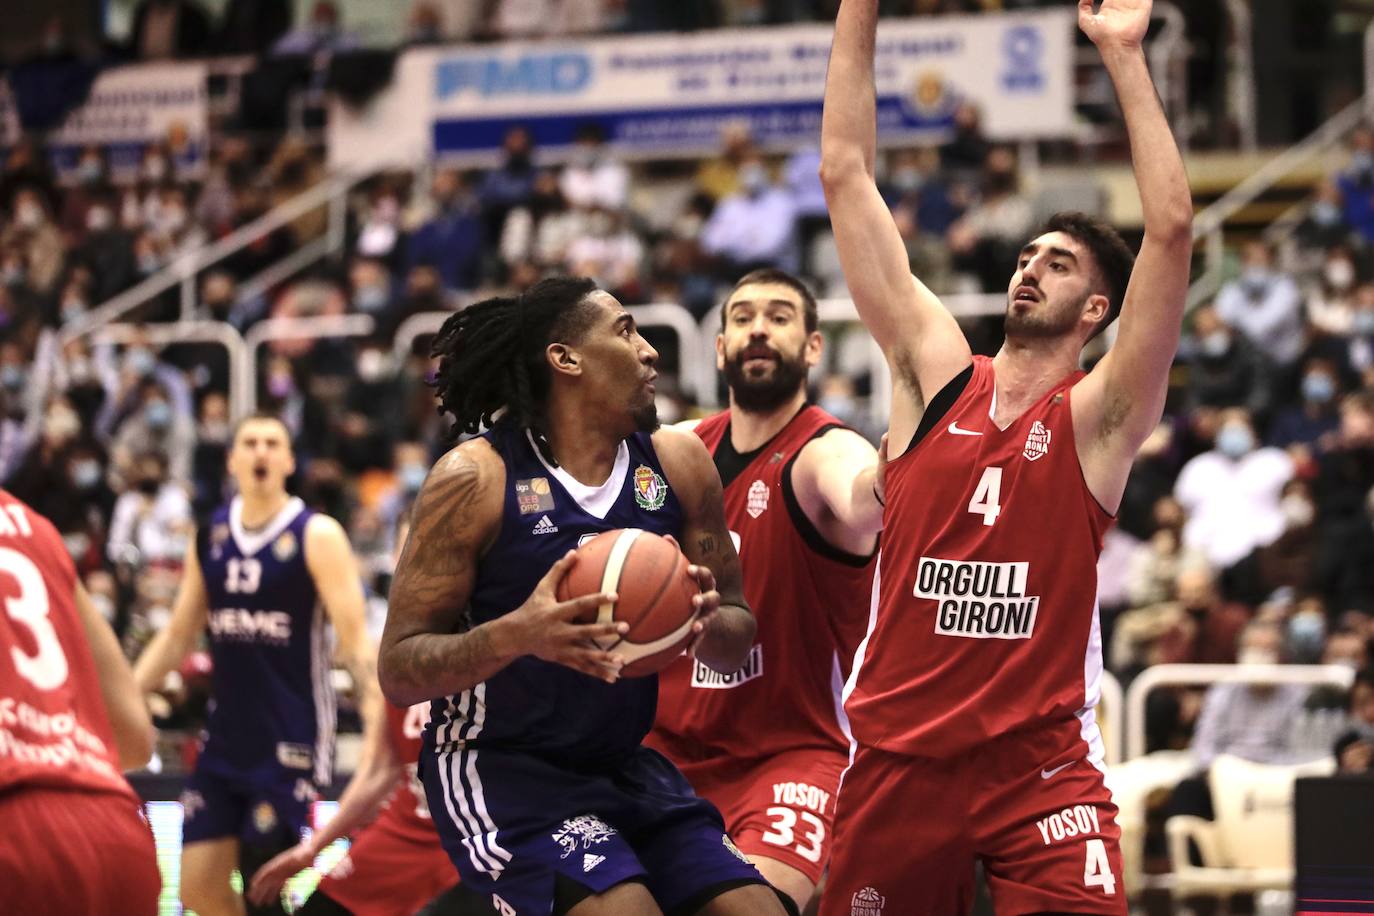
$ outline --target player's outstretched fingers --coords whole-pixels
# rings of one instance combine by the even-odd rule
[[[556,617],[563,620],[574,620],[581,616],[592,614],[604,604],[614,604],[618,599],[618,594],[614,592],[598,592],[569,599],[554,606],[553,611]]]
[[[605,640],[617,640],[629,631],[629,624],[622,621],[613,621],[606,623],[594,623],[582,625],[574,625],[569,632],[570,641],[576,643],[599,642]]]
[[[591,648],[573,648],[560,661],[565,665],[581,672],[609,683],[614,683],[619,679],[624,663],[624,658],[611,652]]]

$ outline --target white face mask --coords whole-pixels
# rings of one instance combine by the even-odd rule
[[[1327,282],[1334,290],[1343,291],[1348,289],[1353,285],[1355,278],[1355,267],[1350,261],[1341,259],[1328,262],[1325,266],[1324,273]]]

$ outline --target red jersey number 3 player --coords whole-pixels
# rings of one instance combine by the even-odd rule
[[[716,359],[729,384],[731,409],[700,421],[694,428],[711,453],[723,483],[726,520],[740,555],[745,595],[758,621],[757,637],[741,670],[723,675],[686,656],[661,673],[657,719],[648,742],[675,762],[698,792],[721,808],[729,835],[774,886],[804,911],[828,862],[839,777],[848,760],[848,741],[839,722],[837,696],[867,622],[877,534],[882,522],[874,449],[866,440],[805,398],[807,371],[821,360],[822,344],[815,299],[798,278],[769,268],[743,276],[724,304]]]
[[[114,635],[77,581],[74,565],[52,523],[0,489],[0,831],[0,885],[5,913],[100,913],[115,916],[151,916],[156,910],[161,884],[151,832],[140,810],[140,801],[119,770],[145,764],[152,749],[152,724]]]
[[[1169,368],[1177,346],[1189,271],[1192,206],[1183,164],[1152,85],[1142,49],[1151,11],[1150,0],[1082,0],[1078,24],[1098,48],[1121,103],[1143,206],[1145,233],[1133,271],[1131,252],[1109,226],[1082,214],[1058,214],[1021,252],[1009,284],[1005,344],[995,358],[974,358],[954,320],[925,286],[911,276],[901,239],[873,183],[875,128],[873,61],[878,0],[844,0],[838,16],[826,88],[821,171],[844,272],[859,313],[887,357],[894,383],[886,485],[887,510],[873,619],[845,695],[856,748],[837,811],[836,842],[822,916],[967,913],[975,858],[983,860],[998,916],[1043,913],[1126,914],[1115,807],[1103,783],[1101,743],[1094,717],[1101,667],[1094,567],[1138,447],[1161,418]],[[1080,350],[1120,313],[1117,343],[1088,375],[1078,372]]]

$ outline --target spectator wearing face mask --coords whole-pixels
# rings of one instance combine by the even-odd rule
[[[559,177],[559,187],[564,197],[571,205],[581,207],[599,207],[619,212],[628,202],[629,170],[605,144],[604,130],[598,125],[590,123],[578,128],[568,163]]]
[[[528,203],[532,195],[537,172],[534,162],[534,143],[529,131],[522,126],[515,126],[508,130],[503,140],[504,160],[499,167],[486,173],[477,191],[477,195],[483,216],[483,237],[499,239],[506,217],[513,210]]]
[[[751,151],[741,161],[738,173],[739,191],[720,200],[701,232],[700,241],[703,252],[718,259],[722,276],[735,277],[761,267],[776,267],[791,271],[797,270],[796,208],[788,192],[774,183],[761,156]]]
[[[1355,131],[1351,140],[1351,156],[1347,168],[1339,174],[1335,182],[1341,197],[1344,220],[1366,242],[1374,241],[1374,130],[1367,126],[1362,126]]]
[[[41,295],[52,294],[63,269],[66,257],[66,247],[61,232],[52,218],[47,200],[33,187],[22,187],[16,193],[11,207],[9,224],[0,235],[0,246],[22,252],[25,267],[27,286]]]
[[[1323,251],[1335,246],[1349,245],[1353,232],[1345,217],[1342,192],[1336,181],[1324,180],[1317,187],[1313,201],[1307,213],[1295,231],[1295,235],[1300,247],[1308,251]]]
[[[1347,245],[1336,245],[1327,250],[1316,284],[1306,292],[1307,319],[1313,330],[1322,335],[1341,336],[1349,335],[1352,328],[1354,310],[1353,305],[1354,295],[1359,277],[1353,253]]]
[[[446,290],[469,291],[476,289],[482,281],[484,228],[477,200],[461,172],[453,168],[443,168],[435,175],[431,190],[435,211],[433,217],[410,236],[406,243],[405,271],[409,271],[419,265],[431,266],[437,271]]]
[[[344,52],[353,50],[361,46],[357,35],[344,29],[341,24],[338,7],[329,0],[319,0],[312,7],[309,19],[301,26],[288,31],[272,46],[271,53],[278,56]]]
[[[1358,774],[1374,774],[1374,668],[1366,667],[1357,673],[1350,692],[1349,713],[1353,727],[1336,740],[1333,750],[1340,772]]]
[[[1264,241],[1251,241],[1243,247],[1241,277],[1224,285],[1217,295],[1215,307],[1219,318],[1242,334],[1279,369],[1286,369],[1296,364],[1305,344],[1302,296],[1294,278],[1276,268],[1273,249]]]
[[[184,489],[169,478],[167,457],[153,449],[135,457],[130,475],[131,486],[116,502],[110,527],[108,554],[111,561],[137,569],[152,564],[178,564],[184,558],[192,526],[191,506]]]
[[[351,260],[348,271],[348,283],[350,291],[350,311],[360,314],[371,315],[380,322],[387,318],[396,301],[390,273],[383,262],[374,258],[356,257]]]
[[[1330,440],[1341,425],[1337,408],[1342,393],[1337,367],[1330,361],[1321,357],[1313,357],[1304,361],[1299,389],[1301,403],[1279,411],[1270,427],[1267,445],[1289,450],[1296,462],[1303,463],[1313,454],[1323,448],[1323,440]]]
[[[1374,515],[1371,511],[1371,491],[1374,487],[1374,393],[1360,391],[1346,396],[1341,402],[1339,431],[1333,446],[1318,457],[1318,472],[1313,479],[1313,491],[1321,523],[1322,550],[1318,576],[1328,605],[1334,608],[1374,611],[1374,565],[1369,560],[1374,554]]]
[[[1308,594],[1316,585],[1321,543],[1317,526],[1317,513],[1308,482],[1301,478],[1294,478],[1284,485],[1279,505],[1283,520],[1283,531],[1273,541],[1257,548],[1228,571],[1227,580],[1234,598],[1258,605],[1280,590],[1296,594]],[[1304,652],[1312,647],[1304,645]]]
[[[344,398],[343,409],[337,421],[337,457],[344,470],[351,473],[389,467],[392,456],[392,444],[397,438],[401,417],[395,407],[399,398],[400,386],[390,352],[379,343],[368,342],[358,351],[356,366],[356,376],[350,381]]]
[[[1174,492],[1189,517],[1183,531],[1185,545],[1199,550],[1218,568],[1227,568],[1257,548],[1273,542],[1284,530],[1284,517],[1279,503],[1283,485],[1294,476],[1294,465],[1288,455],[1276,448],[1260,448],[1249,413],[1242,408],[1229,408],[1221,412],[1213,449],[1194,457],[1182,467]]]
[[[191,462],[195,439],[195,431],[190,411],[178,412],[163,385],[155,380],[149,379],[140,383],[137,390],[136,407],[117,428],[112,445],[112,454],[116,466],[127,480],[136,456],[155,451],[163,455],[175,479],[185,481],[191,478]]]
[[[1193,331],[1187,340],[1184,350],[1189,367],[1186,402],[1188,413],[1197,419],[1224,408],[1244,407],[1254,416],[1264,416],[1268,411],[1271,401],[1271,390],[1267,361],[1259,351],[1220,318],[1215,308],[1203,305],[1194,312]]]
[[[640,273],[645,254],[643,244],[628,224],[625,212],[596,207],[589,214],[586,232],[572,241],[567,250],[568,272],[576,276],[589,276],[597,281],[598,286],[609,291],[623,302],[643,301]]]
[[[138,411],[141,406],[145,383],[154,382],[171,404],[174,413],[187,417],[193,416],[193,400],[190,387],[184,375],[173,365],[163,360],[146,341],[140,339],[129,342],[119,359],[113,397],[107,397],[95,423],[95,434],[104,441],[115,436],[115,430],[129,415]],[[97,362],[104,364],[113,360],[108,350],[102,348],[102,352],[97,354]]]
[[[1351,321],[1351,330],[1340,353],[1351,370],[1359,379],[1363,387],[1374,388],[1374,282],[1361,284],[1355,291]]]
[[[975,277],[982,291],[991,292],[1005,288],[1008,265],[1014,264],[1025,239],[1032,233],[1034,215],[1032,202],[1020,189],[1020,181],[1015,154],[1009,147],[995,147],[988,155],[983,169],[979,198],[948,231],[947,238],[955,269]]]
[[[429,450],[423,443],[415,441],[397,442],[393,450],[393,478],[389,487],[382,492],[377,504],[379,521],[385,531],[394,534],[398,522],[408,513],[422,486],[432,463]],[[388,549],[395,545],[388,543]]]
[[[119,225],[116,219],[115,198],[111,192],[103,191],[92,195],[84,214],[84,224],[80,242],[72,249],[72,261],[88,268],[93,278],[89,292],[93,303],[103,302],[123,291],[135,282],[137,271],[133,249],[133,239],[130,233]],[[74,317],[63,315],[64,321]]]

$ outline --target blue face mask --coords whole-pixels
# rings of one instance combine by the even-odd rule
[[[1366,151],[1357,151],[1352,154],[1351,161],[1351,170],[1357,173],[1367,174],[1374,170],[1374,153]]]
[[[170,405],[164,401],[153,401],[146,405],[144,412],[144,417],[149,427],[158,430],[166,429],[170,424],[172,417],[172,411]]]
[[[1250,266],[1243,269],[1242,274],[1242,281],[1249,289],[1262,291],[1269,283],[1271,276],[1270,268],[1259,266]]]
[[[101,473],[99,463],[93,460],[82,460],[74,464],[72,468],[72,480],[77,489],[88,490],[92,488],[98,483]]]
[[[1329,375],[1322,372],[1307,373],[1303,378],[1301,388],[1303,399],[1318,404],[1330,403],[1335,394],[1335,380]]]
[[[152,374],[156,365],[156,360],[152,353],[146,349],[140,347],[127,350],[126,359],[131,370],[140,377],[146,377]]]
[[[1246,426],[1236,423],[1232,423],[1223,427],[1217,435],[1215,444],[1218,450],[1231,459],[1237,459],[1247,454],[1254,448],[1255,442],[1253,433]]]
[[[401,485],[407,492],[416,493],[420,490],[427,475],[427,469],[421,464],[408,463],[402,466],[399,471],[399,478]]]
[[[1336,203],[1329,201],[1317,201],[1311,209],[1311,218],[1315,224],[1325,227],[1338,225],[1342,219],[1342,210]]]
[[[1325,640],[1325,624],[1319,615],[1312,613],[1302,613],[1291,618],[1288,625],[1288,639],[1291,653],[1295,660],[1311,662],[1320,659]]]
[[[388,303],[388,294],[385,286],[365,286],[359,288],[355,293],[353,301],[355,306],[362,312],[375,312],[385,307]]]
[[[1228,352],[1232,341],[1226,331],[1214,331],[1203,337],[1200,343],[1202,352],[1208,357],[1217,358]]]
[[[15,365],[7,365],[0,369],[0,383],[3,387],[12,391],[19,390],[24,386],[26,379],[26,374],[23,368]]]

